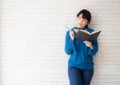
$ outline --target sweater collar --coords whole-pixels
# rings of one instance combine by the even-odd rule
[[[85,28],[74,27],[75,29],[82,30],[87,30],[86,26]]]

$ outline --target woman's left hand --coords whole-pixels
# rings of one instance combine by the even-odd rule
[[[92,49],[93,49],[92,44],[92,42],[88,41],[83,41],[86,45],[87,46],[91,48]]]

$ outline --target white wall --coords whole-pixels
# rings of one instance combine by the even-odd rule
[[[0,60],[0,78],[1,80],[0,85],[69,85],[67,74],[67,60],[69,57],[65,54],[64,49],[64,38],[66,30],[64,26],[69,25],[75,25],[76,14],[83,8],[87,8],[91,12],[93,16],[92,21],[90,26],[96,30],[98,29],[102,30],[101,36],[99,38],[99,50],[98,54],[94,57],[95,65],[95,70],[93,79],[91,85],[119,85],[120,81],[120,51],[119,53],[120,45],[120,17],[120,0],[1,0],[0,3]]]

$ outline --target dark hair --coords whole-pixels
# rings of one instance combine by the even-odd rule
[[[79,12],[78,13],[76,16],[79,17],[80,14],[82,14],[82,18],[85,19],[87,19],[90,24],[91,18],[91,14],[88,10],[84,9]],[[89,27],[87,25],[84,27]]]

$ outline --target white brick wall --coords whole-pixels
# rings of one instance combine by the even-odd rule
[[[98,54],[94,57],[95,65],[95,70],[93,78],[91,85],[119,85],[120,81],[120,51],[119,53],[120,45],[120,17],[120,0],[64,0],[1,0],[0,3],[0,56],[1,54],[0,61],[0,81],[0,85],[69,85],[67,74],[67,61],[68,57],[64,51],[64,38],[66,30],[64,26],[69,25],[75,25],[76,15],[81,9],[86,8],[91,11],[93,16],[92,21],[90,26],[95,29],[99,29],[102,30],[101,36],[99,38],[99,50]]]

